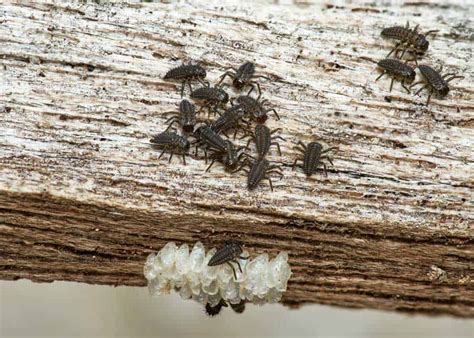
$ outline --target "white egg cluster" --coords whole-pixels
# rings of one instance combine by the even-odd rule
[[[273,303],[281,300],[282,293],[286,290],[291,271],[288,261],[288,254],[284,252],[279,253],[274,259],[270,260],[267,254],[262,254],[253,259],[238,259],[242,269],[242,274],[234,262],[237,277],[236,281],[232,269],[228,264],[216,266],[208,266],[209,261],[217,249],[212,249],[206,254],[202,242],[197,242],[190,253],[187,243],[178,248],[174,242],[169,242],[156,254],[150,254],[145,262],[144,274],[148,282],[149,291],[152,296],[165,294],[169,294],[172,289],[176,290],[183,299],[193,299],[203,304],[217,305],[221,299],[233,304],[239,303],[242,299],[256,304]],[[244,251],[241,256],[248,257],[248,252]]]

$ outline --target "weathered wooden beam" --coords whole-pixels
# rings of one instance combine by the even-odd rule
[[[36,281],[73,280],[87,283],[144,286],[142,267],[147,255],[172,240],[193,243],[200,239],[208,248],[231,236],[240,238],[252,253],[289,251],[294,273],[283,301],[292,306],[311,302],[347,306],[445,314],[474,317],[473,259],[474,255],[474,95],[472,57],[473,32],[469,22],[473,8],[450,5],[380,7],[240,4],[237,0],[212,5],[205,1],[188,4],[115,5],[26,3],[1,5],[0,30],[0,279],[26,278]],[[185,167],[177,157],[170,165],[147,143],[151,135],[165,129],[163,113],[175,109],[180,100],[179,84],[162,81],[163,74],[183,60],[200,61],[208,70],[208,78],[214,82],[227,67],[254,60],[260,73],[277,80],[261,82],[265,97],[277,107],[281,120],[269,119],[268,126],[283,128],[282,157],[273,152],[271,159],[284,167],[285,178],[275,181],[272,193],[265,182],[255,193],[246,191],[244,174],[229,175],[218,164],[207,174],[203,160],[192,156]],[[465,79],[451,82],[452,90],[445,100],[433,99],[429,107],[423,106],[427,96],[417,97],[402,90],[397,83],[389,93],[389,80],[376,81],[375,62],[385,56],[392,44],[378,35],[384,26],[395,23],[404,24],[407,20],[424,30],[439,29],[423,62],[461,73]],[[327,178],[319,174],[307,179],[301,171],[291,171],[297,141],[317,140],[339,148]]]

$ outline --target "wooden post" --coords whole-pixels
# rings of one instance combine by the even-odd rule
[[[0,279],[26,279],[43,282],[66,280],[98,284],[144,286],[142,270],[146,256],[170,241],[195,243],[199,239],[209,248],[231,237],[240,239],[251,253],[289,251],[294,274],[283,302],[292,306],[309,303],[454,315],[464,317],[474,317],[474,203],[474,95],[472,58],[473,34],[469,24],[470,7],[416,3],[390,7],[242,4],[236,0],[217,4],[201,1],[191,4],[122,4],[118,5],[25,3],[1,5],[0,30]],[[282,158],[273,152],[270,159],[283,166],[285,178],[275,180],[273,193],[265,182],[254,192],[247,192],[244,173],[230,174],[216,164],[208,174],[203,160],[192,156],[185,167],[177,157],[170,164],[148,145],[150,136],[165,129],[163,112],[178,109],[180,84],[161,80],[167,70],[191,59],[205,66],[212,84],[228,68],[249,60],[255,62],[259,73],[275,80],[261,80],[263,94],[276,108],[282,120],[268,119],[269,128],[283,127]],[[408,20],[422,31],[438,29],[422,62],[466,76],[450,83],[451,91],[444,100],[433,98],[426,108],[426,91],[419,97],[406,93],[397,82],[390,93],[388,79],[377,80],[376,62],[387,54],[394,42],[380,38],[382,28],[395,23],[403,25]],[[301,171],[290,171],[296,152],[291,148],[300,140],[306,143],[316,140],[338,148],[327,178],[319,173],[307,179]]]

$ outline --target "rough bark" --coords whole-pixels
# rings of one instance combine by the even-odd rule
[[[100,284],[143,286],[142,266],[147,255],[170,241],[193,243],[200,239],[208,248],[231,236],[240,238],[252,253],[288,250],[294,273],[283,301],[288,304],[316,303],[474,317],[473,261],[474,113],[472,8],[408,3],[398,7],[380,7],[240,4],[236,1],[213,4],[204,1],[186,5],[6,4],[1,5],[0,28],[0,279],[67,280]],[[285,178],[274,181],[273,193],[265,182],[255,193],[246,191],[244,173],[229,175],[218,165],[208,174],[201,158],[189,158],[185,167],[176,157],[170,165],[147,143],[151,135],[165,128],[163,113],[177,108],[179,84],[162,81],[163,73],[183,60],[201,61],[213,81],[228,67],[253,59],[261,73],[275,80],[261,80],[264,96],[276,106],[282,120],[268,119],[269,127],[283,127],[282,158],[273,153],[270,159],[284,166]],[[377,75],[374,62],[384,57],[392,44],[378,36],[384,25],[407,22],[420,23],[422,30],[439,29],[423,62],[461,73],[466,79],[451,82],[452,90],[445,100],[434,99],[427,109],[423,104],[427,98],[405,93],[397,83],[389,93],[389,79],[373,82]],[[339,148],[327,178],[320,174],[307,179],[301,171],[290,171],[296,152],[292,148],[297,141],[319,140]]]

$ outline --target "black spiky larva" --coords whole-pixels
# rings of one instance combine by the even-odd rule
[[[239,146],[241,147],[235,147],[231,141],[227,140],[225,141],[226,145],[223,150],[219,150],[215,152],[210,156],[211,160],[210,164],[206,170],[207,173],[217,160],[223,163],[226,171],[234,173],[236,169],[241,161],[242,157],[248,157],[248,155],[240,151],[246,147]]]
[[[281,128],[278,128],[271,131],[268,127],[262,124],[257,124],[254,132],[249,139],[246,147],[248,148],[250,143],[252,140],[255,142],[257,153],[257,158],[264,158],[269,151],[269,150],[272,145],[276,146],[279,154],[281,157],[281,151],[280,146],[278,142],[274,141],[276,139],[285,140],[280,136],[273,136],[273,134],[281,130]]]
[[[195,80],[202,82],[207,77],[206,71],[203,67],[197,64],[193,65],[191,62],[187,64],[183,64],[168,71],[164,77],[165,80],[171,80],[182,81],[181,93],[181,97],[183,96],[185,84],[187,83],[189,87],[190,92],[192,92],[191,82]]]
[[[240,242],[233,240],[229,240],[225,242],[224,241],[224,245],[218,249],[208,262],[208,266],[216,266],[224,264],[228,264],[232,269],[235,280],[237,280],[237,277],[234,266],[230,263],[232,262],[237,264],[241,273],[242,273],[242,269],[240,264],[237,259],[249,259],[240,255],[244,252],[243,251],[242,246]]]
[[[229,303],[231,307],[234,311],[234,312],[239,313],[239,314],[244,312],[246,304],[246,302],[245,300],[241,300],[238,304]]]
[[[454,73],[447,73],[441,76],[442,66],[439,71],[437,71],[429,66],[425,65],[419,65],[418,67],[422,76],[423,76],[424,80],[415,83],[410,86],[412,87],[421,83],[425,83],[425,85],[418,90],[414,95],[418,95],[424,88],[429,88],[429,93],[426,105],[428,105],[430,101],[431,96],[434,94],[440,98],[444,98],[449,93],[450,89],[448,85],[449,82],[457,78],[464,78],[463,76],[459,76]]]
[[[170,163],[172,158],[175,153],[181,154],[182,156],[183,162],[186,166],[185,155],[189,152],[190,144],[186,137],[179,135],[174,131],[166,131],[151,137],[150,141],[153,147],[157,148],[162,149],[162,153],[160,155],[158,159],[162,157],[165,152],[170,152],[169,163]]]
[[[309,177],[322,165],[324,169],[325,176],[327,177],[327,167],[323,160],[327,160],[332,166],[333,164],[332,160],[328,155],[323,155],[333,150],[338,148],[334,147],[331,147],[324,150],[322,145],[317,142],[311,142],[307,145],[299,141],[297,146],[293,148],[299,151],[303,154],[303,161],[302,168],[307,177]],[[300,158],[296,158],[293,164],[293,171],[297,164],[298,160],[302,160]]]
[[[253,90],[256,85],[258,90],[259,96],[261,93],[260,84],[252,80],[255,78],[264,78],[270,80],[269,78],[262,75],[255,75],[255,64],[251,62],[246,62],[236,69],[233,67],[229,67],[234,71],[226,71],[221,77],[219,84],[224,80],[226,76],[232,77],[233,82],[233,86],[237,89],[241,89],[245,86],[252,86],[248,94],[250,94]]]
[[[174,123],[178,123],[182,128],[185,133],[193,133],[197,120],[195,107],[192,103],[187,100],[182,100],[179,106],[179,114],[173,113],[173,116],[168,119],[165,123],[170,123],[168,127],[169,129]]]
[[[229,95],[223,90],[221,86],[217,86],[211,87],[209,83],[206,85],[195,90],[191,94],[191,98],[199,102],[203,105],[208,107],[208,114],[211,115],[211,109],[216,109],[220,107],[225,107],[225,106],[229,100]]]
[[[272,165],[269,161],[264,158],[260,158],[255,160],[250,165],[250,169],[241,169],[247,172],[247,188],[251,191],[255,189],[260,183],[264,178],[268,179],[271,191],[273,191],[273,186],[272,181],[269,174],[274,173],[279,174],[280,178],[284,176],[280,168],[276,165]]]
[[[207,124],[203,124],[196,129],[193,134],[196,139],[196,156],[197,152],[199,146],[202,146],[205,154],[205,159],[207,164],[207,150],[212,150],[220,152],[225,152],[227,145],[226,141],[215,131]]]
[[[408,21],[405,27],[401,26],[395,26],[386,28],[382,30],[381,35],[387,38],[391,38],[399,41],[392,50],[388,53],[387,58],[394,52],[396,56],[398,51],[401,46],[403,51],[400,57],[401,59],[407,50],[411,48],[414,52],[414,54],[420,56],[424,54],[427,50],[429,46],[429,42],[426,37],[434,33],[439,31],[437,30],[431,30],[423,34],[418,33],[418,29],[419,25],[417,25],[412,29],[409,28],[409,24]]]
[[[269,102],[265,99],[261,100],[261,94],[255,99],[248,95],[244,96],[239,96],[237,99],[238,104],[241,106],[245,113],[249,115],[254,119],[255,119],[257,123],[263,123],[267,120],[268,116],[267,117],[268,112],[273,112],[278,120],[281,120],[278,114],[274,108],[264,108],[265,104]]]
[[[222,161],[225,166],[227,171],[232,171],[240,161],[243,155],[248,156],[248,155],[238,152],[245,147],[241,147],[235,148],[232,142],[224,139],[208,125],[202,125],[193,133],[197,140],[196,143],[196,156],[197,154],[198,146],[202,146],[205,154],[205,160],[207,164],[207,157],[208,159],[207,150],[214,151],[212,158],[212,162],[206,171],[209,171],[215,161],[219,159]]]
[[[217,305],[213,306],[212,306],[208,303],[206,303],[205,307],[205,311],[208,316],[213,317],[219,314],[222,308],[222,307],[226,307],[228,306],[226,302],[222,299],[221,299]]]
[[[392,90],[395,79],[399,79],[403,88],[410,94],[410,90],[406,87],[406,83],[412,83],[416,77],[416,73],[414,69],[410,66],[396,59],[384,59],[379,61],[377,65],[382,69],[382,73],[377,77],[376,81],[386,74],[390,75],[392,78],[390,86],[390,91]]]
[[[243,121],[248,128],[249,122],[244,120],[245,113],[240,105],[234,105],[228,109],[220,116],[216,120],[211,123],[211,128],[218,133],[223,133],[225,136],[225,132],[233,128],[234,130],[234,140],[238,129]]]

